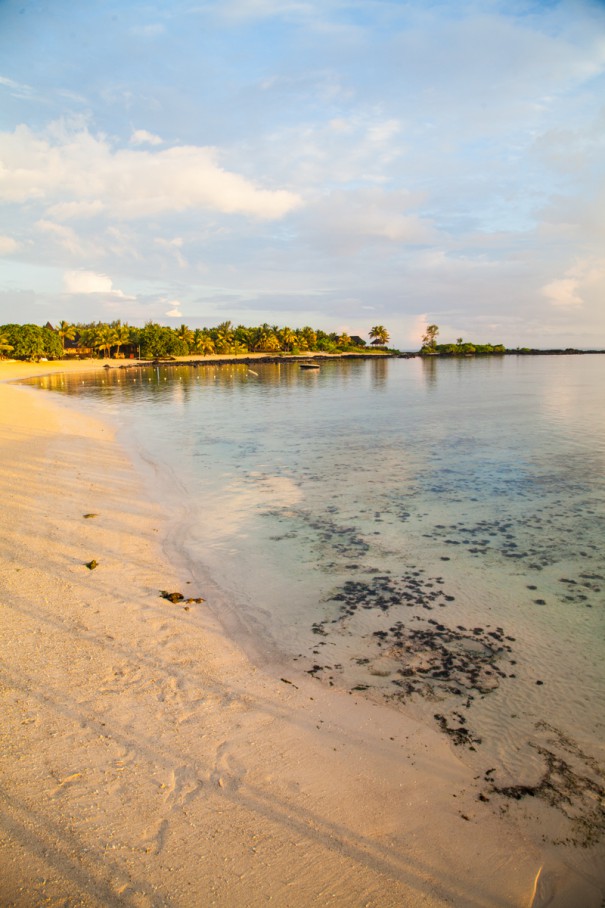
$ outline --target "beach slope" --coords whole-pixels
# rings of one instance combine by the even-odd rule
[[[544,857],[512,826],[477,802],[471,777],[442,734],[347,693],[326,690],[316,681],[274,677],[253,666],[224,632],[209,602],[169,602],[159,591],[178,591],[192,600],[207,594],[168,562],[161,545],[163,514],[146,496],[137,473],[108,426],[54,400],[51,395],[5,383],[34,367],[0,365],[0,458],[1,463],[0,590],[2,740],[0,762],[0,903],[4,906],[173,906],[324,906],[503,906],[592,904],[593,893],[555,867],[534,884]]]

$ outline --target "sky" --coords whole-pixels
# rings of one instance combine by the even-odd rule
[[[385,325],[399,349],[416,349],[427,324],[438,324],[442,342],[464,339],[513,346],[605,348],[605,0],[131,0],[36,0],[0,0],[0,323],[113,321],[211,327],[223,322],[321,328],[366,337],[372,325]]]

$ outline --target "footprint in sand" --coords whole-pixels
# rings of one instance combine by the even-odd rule
[[[169,829],[168,819],[164,819],[150,829],[145,830],[145,834],[142,841],[145,853],[151,853],[157,856],[161,853],[165,846],[166,837]]]
[[[221,788],[231,790],[237,790],[242,783],[246,772],[244,764],[237,760],[232,751],[233,745],[230,741],[225,741],[218,747],[214,771],[211,773],[211,781]]]
[[[169,771],[167,782],[161,784],[161,789],[164,802],[171,810],[186,805],[198,795],[204,785],[204,781],[193,767],[186,766],[181,766]]]

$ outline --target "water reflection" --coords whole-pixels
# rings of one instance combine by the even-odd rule
[[[423,379],[427,389],[434,389],[439,381],[451,381],[451,378],[476,380],[478,372],[483,372],[489,375],[502,372],[505,367],[505,356],[475,356],[469,355],[443,358],[436,356],[425,356],[420,358]]]
[[[388,358],[378,357],[371,361],[371,371],[372,385],[374,389],[384,389],[386,386],[388,375],[388,368],[389,362]]]
[[[431,390],[436,386],[437,380],[437,362],[436,357],[430,356],[424,356],[421,358],[422,368],[422,373],[427,389]]]
[[[179,387],[178,400],[187,401],[192,391],[210,386],[225,394],[252,385],[266,393],[272,389],[279,392],[285,388],[303,391],[315,391],[324,377],[331,383],[345,388],[362,380],[366,374],[365,361],[345,361],[321,363],[320,370],[302,370],[298,363],[185,364],[167,363],[106,369],[102,372],[80,374],[58,373],[32,379],[26,382],[51,391],[104,398],[112,398],[119,392],[121,399],[172,397],[175,393],[175,387]],[[372,379],[375,387],[385,386],[388,374],[388,363],[384,361],[372,361]]]

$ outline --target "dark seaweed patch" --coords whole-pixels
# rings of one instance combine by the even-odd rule
[[[336,606],[334,615],[312,626],[313,633],[327,637],[332,632],[345,632],[349,622],[360,611],[374,613],[379,626],[364,636],[375,652],[371,657],[353,658],[357,665],[366,667],[370,676],[388,677],[391,690],[382,688],[388,701],[403,703],[416,696],[431,700],[451,700],[454,696],[468,710],[476,696],[486,696],[498,687],[502,679],[510,677],[502,666],[509,657],[514,637],[507,635],[502,627],[479,626],[469,629],[427,616],[425,612],[437,608],[455,607],[455,597],[445,592],[443,577],[430,577],[412,566],[403,575],[375,574],[363,579],[348,580],[334,591],[328,600]],[[474,748],[481,741],[470,729],[459,712],[445,716],[442,711],[436,721],[455,744]],[[384,619],[396,608],[397,620],[386,626]],[[372,686],[364,680],[352,690],[365,690]],[[314,665],[310,672],[316,677],[322,669]],[[410,616],[404,620],[400,617],[402,608]]]
[[[473,557],[489,554],[498,558],[523,561],[530,570],[541,570],[571,556],[590,558],[598,556],[598,547],[594,544],[595,532],[594,520],[574,523],[573,532],[562,525],[556,501],[539,511],[523,514],[522,520],[501,519],[481,520],[474,523],[461,522],[435,525],[432,532],[424,535],[440,540],[447,546],[461,546]],[[595,579],[603,579],[596,575],[587,575],[585,587],[593,591],[600,591],[592,585]],[[548,530],[556,525],[556,537],[563,536],[563,546],[553,545],[553,534]]]
[[[597,843],[605,832],[605,788],[603,784],[604,772],[595,759],[584,753],[576,743],[557,729],[545,722],[537,722],[535,728],[540,733],[547,733],[547,742],[530,741],[530,746],[541,756],[544,766],[541,778],[534,784],[521,783],[506,785],[497,785],[493,778],[494,768],[485,773],[485,781],[489,783],[488,793],[498,795],[518,802],[528,797],[540,799],[561,812],[570,822],[571,833],[565,842],[583,847],[588,847]]]
[[[312,532],[311,543],[321,548],[323,565],[326,570],[331,570],[334,564],[326,562],[329,557],[357,561],[367,553],[370,547],[356,526],[343,526],[330,516],[316,516],[303,509],[277,509],[264,512],[264,516],[276,518],[280,521],[286,520],[290,523],[293,519],[299,521],[302,527]],[[334,514],[335,508],[327,508],[326,513]],[[291,532],[283,536],[273,538],[291,538]]]

